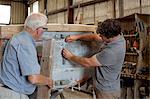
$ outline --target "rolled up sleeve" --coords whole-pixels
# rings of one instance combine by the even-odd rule
[[[97,60],[103,65],[101,66],[111,66],[116,64],[116,58],[114,54],[111,50],[105,49],[107,50],[104,50],[101,52],[97,54],[96,55]]]
[[[17,54],[18,60],[20,67],[21,74],[24,76],[28,75],[39,74],[40,74],[40,66],[38,62],[36,49],[34,47],[32,44],[20,44],[18,48],[18,52]]]

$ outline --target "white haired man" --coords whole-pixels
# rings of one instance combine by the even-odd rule
[[[0,67],[0,83],[4,86],[0,87],[0,99],[29,99],[27,95],[31,95],[35,90],[37,85],[47,85],[50,89],[52,85],[52,81],[51,79],[40,74],[40,66],[38,62],[36,49],[35,40],[39,39],[42,34],[45,30],[45,27],[47,23],[47,18],[45,15],[38,13],[34,13],[32,14],[26,18],[24,26],[24,31],[23,31],[16,35],[11,38],[7,44],[5,49],[4,54]]]

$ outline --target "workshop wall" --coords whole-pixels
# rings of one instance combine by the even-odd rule
[[[74,19],[74,23],[91,24],[97,24],[97,21],[102,21],[108,18],[115,18],[126,16],[134,13],[149,14],[150,14],[150,10],[147,9],[150,9],[150,1],[148,0],[116,0],[115,4],[113,0],[97,0],[97,2],[96,2],[92,0],[73,0],[71,7],[74,8],[74,16],[73,14]],[[67,10],[67,4],[66,0],[48,0],[47,7],[47,12],[51,12],[51,11],[55,12],[55,14],[49,15],[49,22],[63,23],[67,23],[68,14],[66,10]],[[69,17],[71,17],[70,15]],[[60,11],[61,10],[63,11]],[[60,20],[62,21],[59,21]]]
[[[70,8],[73,8],[73,15],[68,17],[68,0],[47,0],[47,2],[44,2],[44,0],[38,0],[39,2],[39,12],[44,13],[46,13],[47,11],[48,21],[50,23],[68,23],[68,19],[69,17],[73,17],[73,23],[90,24],[97,24],[98,21],[102,21],[108,18],[115,18],[126,16],[134,13],[149,14],[150,14],[150,1],[148,0],[72,0],[72,5],[71,3]],[[12,8],[11,13],[11,20],[10,24],[19,24],[24,22],[25,18],[27,15],[27,7],[22,1],[24,0],[16,0],[18,1],[12,0],[0,0],[0,4],[6,4],[11,5]],[[29,5],[32,13],[32,7],[31,7],[36,0],[29,0]]]
[[[26,17],[26,12],[25,14],[26,10],[25,3],[24,5],[21,1],[23,0],[18,0],[18,2],[16,2],[8,0],[0,0],[0,4],[9,5],[11,6],[11,17],[10,24],[19,24],[24,23],[24,21]]]

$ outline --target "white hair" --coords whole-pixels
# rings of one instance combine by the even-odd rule
[[[26,29],[27,28],[31,28],[33,31],[40,27],[42,27],[46,26],[48,18],[47,20],[47,18],[44,14],[38,13],[32,13],[31,15],[27,17],[24,24],[24,28]]]

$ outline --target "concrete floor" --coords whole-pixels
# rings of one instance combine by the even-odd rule
[[[78,91],[74,90],[76,91],[71,91],[71,89],[65,89],[63,92],[63,94],[65,98],[66,99],[93,99],[93,97],[89,94],[82,92]],[[60,99],[59,95],[57,98],[58,99]]]

